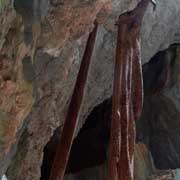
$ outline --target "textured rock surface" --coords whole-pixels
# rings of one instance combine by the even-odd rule
[[[137,145],[136,143],[135,156],[135,163],[134,168],[135,166],[134,174],[135,172],[134,176],[134,180],[144,180],[146,179],[155,172],[155,169],[151,155],[148,150],[146,146],[144,144],[140,143],[138,143]]]
[[[25,119],[32,107],[33,102],[32,91],[33,86],[31,82],[27,81],[23,72],[26,71],[27,73],[27,68],[25,68],[22,62],[25,55],[30,55],[31,53],[27,47],[26,48],[24,44],[20,38],[20,31],[19,27],[23,25],[19,21],[19,19],[15,19],[15,14],[9,6],[6,6],[4,10],[6,12],[0,16],[1,27],[3,27],[0,33],[0,153],[0,176],[5,171],[15,149],[15,144],[17,143],[18,135],[19,131],[21,131]],[[31,62],[31,59],[28,60]]]
[[[14,130],[7,134],[10,137],[3,137],[7,145],[0,144],[1,153],[3,157],[0,156],[0,176],[4,172],[9,164],[6,159],[12,155],[13,145],[17,143],[20,135],[21,135],[17,149],[17,153],[9,169],[9,178],[17,180],[35,180],[40,178],[40,170],[43,154],[43,149],[53,133],[53,131],[58,125],[62,126],[73,87],[80,63],[85,45],[88,33],[92,28],[92,24],[96,16],[102,23],[98,32],[97,41],[93,57],[93,62],[89,74],[84,100],[79,119],[78,131],[82,126],[87,116],[94,107],[105,99],[111,96],[112,90],[113,63],[115,50],[116,28],[114,25],[118,15],[123,12],[133,8],[137,2],[136,0],[111,0],[113,1],[105,0],[83,1],[68,0],[49,4],[49,10],[46,17],[41,24],[33,24],[32,30],[34,39],[32,47],[26,47],[23,42],[23,30],[22,21],[19,15],[15,16],[14,12],[8,8],[3,11],[4,15],[0,17],[0,21],[3,26],[0,36],[0,60],[4,61],[8,66],[7,71],[11,70],[12,66],[15,73],[15,83],[10,79],[5,78],[6,81],[3,80],[2,85],[9,84],[3,88],[3,93],[11,93],[0,96],[3,100],[1,104],[6,103],[0,107],[4,107],[2,118],[0,116],[0,127],[2,127],[2,132],[12,127]],[[157,52],[162,49],[166,48],[171,44],[179,42],[180,26],[179,18],[180,12],[180,0],[168,1],[170,0],[157,0],[157,11],[153,11],[152,5],[150,4],[144,20],[142,31],[142,59],[143,63],[147,62]],[[21,107],[17,108],[16,100],[11,103],[10,95],[17,98],[15,94],[19,94]],[[17,114],[10,113],[12,117],[10,123],[8,117],[4,116],[4,111],[9,113],[14,106]],[[5,69],[1,69],[0,74],[2,77]],[[31,79],[32,74],[35,74],[35,79]],[[31,106],[34,98],[35,100],[32,109]],[[8,125],[3,127],[4,122]],[[23,126],[24,132],[21,133]],[[9,88],[8,92],[5,88]],[[7,109],[4,108],[7,104]],[[29,71],[23,70],[23,68]],[[38,36],[38,41],[36,42]]]
[[[145,65],[144,70],[144,80],[150,80],[145,83],[145,90],[146,94],[142,116],[138,124],[138,136],[139,140],[147,144],[152,154],[156,167],[160,169],[175,169],[180,167],[180,157],[179,150],[180,152],[179,139],[180,133],[179,129],[180,125],[179,116],[180,118],[179,106],[180,108],[179,95],[180,92],[179,87],[179,73],[180,75],[179,64],[180,59],[179,52],[179,46],[173,46],[167,50],[162,52],[163,56],[157,56],[150,61],[150,63]],[[161,61],[167,63],[167,69],[165,72],[164,69],[157,71],[160,73],[156,75],[156,69],[159,65]],[[165,83],[161,82],[165,81]],[[158,60],[159,57],[161,58]]]
[[[156,173],[148,178],[147,180],[180,180],[180,175],[179,177],[180,173],[180,170],[178,169],[174,170],[163,170],[159,171],[161,170],[156,171]]]
[[[178,173],[178,169],[177,171],[175,170],[168,170],[164,171],[157,171],[154,175],[150,176],[147,180],[178,180],[179,179],[177,173]]]

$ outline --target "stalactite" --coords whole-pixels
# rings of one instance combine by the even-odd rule
[[[109,163],[109,171],[108,180],[133,180],[133,167],[134,163],[133,159],[135,139],[135,122],[139,117],[141,113],[143,102],[143,93],[142,74],[140,52],[140,31],[143,17],[147,8],[148,4],[151,0],[142,0],[135,9],[129,12],[122,14],[119,18],[117,23],[118,29],[116,56],[113,93],[112,108],[112,113],[111,136],[110,140]],[[154,3],[156,1],[151,1]]]
[[[63,180],[64,175],[66,168],[70,152],[73,140],[74,133],[77,125],[78,116],[82,101],[85,87],[85,84],[87,79],[88,71],[94,46],[97,32],[98,25],[96,22],[95,25],[94,29],[90,34],[87,43],[83,58],[81,64],[79,72],[77,78],[74,90],[72,96],[70,104],[68,110],[65,122],[63,129],[60,143],[58,145],[50,176],[50,180]]]

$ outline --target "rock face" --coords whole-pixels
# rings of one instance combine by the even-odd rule
[[[144,144],[140,143],[138,143],[137,145],[136,143],[135,150],[135,162],[134,166],[135,168],[134,173],[135,171],[134,178],[136,180],[143,180],[147,179],[150,175],[154,174],[155,170],[155,168],[151,155],[148,150],[146,146]]]
[[[148,180],[178,180],[179,179],[178,174],[178,169],[177,171],[173,170],[168,170],[164,171],[157,171],[156,174],[153,175],[148,178]]]
[[[92,62],[88,78],[85,95],[79,118],[79,123],[76,135],[82,127],[87,117],[95,106],[101,103],[112,95],[112,83],[116,38],[116,28],[114,25],[119,14],[134,8],[138,1],[134,0],[105,0],[83,1],[69,0],[65,1],[57,0],[52,0],[48,1],[43,1],[48,8],[46,14],[40,15],[40,19],[36,21],[28,22],[24,18],[22,13],[16,14],[12,8],[10,3],[4,7],[0,17],[0,23],[3,27],[0,33],[0,153],[0,177],[8,169],[8,176],[10,180],[36,180],[40,179],[40,173],[43,156],[43,150],[52,135],[54,130],[58,127],[62,128],[64,121],[68,105],[70,99],[88,35],[92,28],[94,19],[97,19],[100,25]],[[153,55],[162,50],[167,48],[172,44],[179,43],[180,25],[179,19],[180,11],[180,1],[158,0],[156,10],[153,12],[153,6],[150,4],[143,23],[142,30],[142,62],[147,63]],[[177,84],[171,88],[169,87],[163,95],[170,100],[160,98],[163,103],[167,100],[173,112],[179,107],[177,98],[178,94],[178,83],[174,83]],[[30,30],[32,37],[30,44],[25,42],[26,23],[31,25]],[[40,4],[33,4],[32,14],[37,14]],[[148,143],[154,155],[153,146]],[[175,75],[177,71],[173,69],[171,73]],[[166,125],[170,126],[173,124],[164,122]],[[144,134],[141,139],[146,139]],[[172,129],[179,123],[177,122]],[[169,103],[173,102],[174,106]]]
[[[144,104],[144,108],[141,119],[138,123],[138,136],[139,140],[144,142],[149,148],[153,156],[156,167],[160,169],[175,169],[180,167],[179,140],[180,131],[179,130],[180,123],[179,118],[180,114],[179,109],[179,79],[179,62],[180,58],[179,53],[179,46],[173,46],[168,49],[162,52],[161,53],[161,58],[158,60],[159,56],[156,55],[148,64],[144,65],[144,80],[150,79],[150,82],[144,83],[146,91]],[[163,69],[158,68],[160,63],[161,60],[165,65],[161,66],[167,67]],[[158,70],[158,74],[155,73],[157,68]],[[155,70],[152,73],[152,67]],[[152,80],[154,75],[154,79],[151,83],[151,78]]]
[[[2,14],[0,17],[1,26],[3,27],[0,36],[1,37],[0,42],[0,103],[0,152],[0,176],[7,169],[7,165],[11,159],[13,153],[15,149],[15,145],[17,142],[19,137],[19,133],[23,127],[24,121],[26,117],[32,108],[33,100],[32,94],[33,88],[32,82],[26,80],[26,76],[24,72],[31,67],[28,65],[24,66],[22,62],[24,61],[24,56],[28,54],[28,50],[23,43],[19,41],[20,36],[18,27],[23,25],[15,19],[15,15],[12,10],[9,6],[5,8],[6,14]]]

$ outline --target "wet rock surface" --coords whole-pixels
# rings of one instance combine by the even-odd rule
[[[44,13],[38,21],[26,22],[20,13],[15,13],[10,3],[4,8],[0,17],[0,22],[2,29],[0,33],[0,108],[0,176],[6,171],[11,162],[8,172],[9,179],[22,180],[35,180],[40,178],[40,171],[43,158],[43,151],[45,146],[52,136],[55,129],[60,126],[61,130],[65,117],[68,105],[81,60],[88,35],[93,26],[93,21],[97,18],[101,24],[99,30],[91,67],[86,88],[86,93],[80,115],[77,135],[91,111],[97,105],[101,103],[112,95],[112,83],[116,38],[116,28],[114,25],[118,16],[122,13],[135,7],[138,1],[134,0],[115,0],[111,1],[107,0],[81,1],[43,1],[48,7],[45,16]],[[161,50],[166,49],[170,44],[179,43],[180,26],[179,21],[180,9],[179,0],[170,1],[168,0],[158,0],[156,11],[153,11],[153,6],[150,4],[143,23],[142,32],[142,62],[145,63],[149,61],[152,56]],[[172,101],[179,112],[178,80],[172,78],[167,89],[163,95],[171,99],[168,103]],[[24,29],[27,24],[31,24],[32,38],[29,46],[24,41]],[[152,83],[158,84],[161,89],[155,92],[162,91],[161,79],[164,83],[163,88],[166,84],[166,70],[162,70],[162,77],[157,80],[152,79]],[[40,7],[38,3],[33,5],[34,8],[32,14],[36,14]],[[170,73],[171,77],[177,77],[178,70],[173,69]],[[151,89],[155,87],[155,85],[146,86]],[[173,107],[170,111],[176,111]],[[17,152],[13,159],[12,155]],[[174,66],[178,65],[177,60]],[[143,135],[140,139],[145,139]],[[163,99],[161,102],[167,101]]]

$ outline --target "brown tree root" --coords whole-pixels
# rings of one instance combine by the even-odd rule
[[[51,180],[63,180],[70,152],[73,140],[74,133],[77,125],[78,116],[79,112],[82,102],[85,86],[86,81],[87,79],[88,71],[95,42],[97,31],[98,25],[96,22],[95,25],[94,29],[90,34],[87,43],[83,58],[80,67],[75,86],[72,96],[70,104],[68,110],[65,122],[62,133],[61,139],[56,151],[56,153],[51,172],[50,179]]]
[[[133,11],[128,12],[121,15],[120,16],[117,23],[118,29],[116,56],[113,93],[112,106],[112,114],[111,135],[110,139],[109,162],[109,170],[108,180],[133,180],[134,153],[135,135],[135,122],[140,116],[142,110],[143,100],[143,87],[141,63],[140,50],[140,31],[143,17],[147,8],[148,4],[151,0],[142,0]]]

